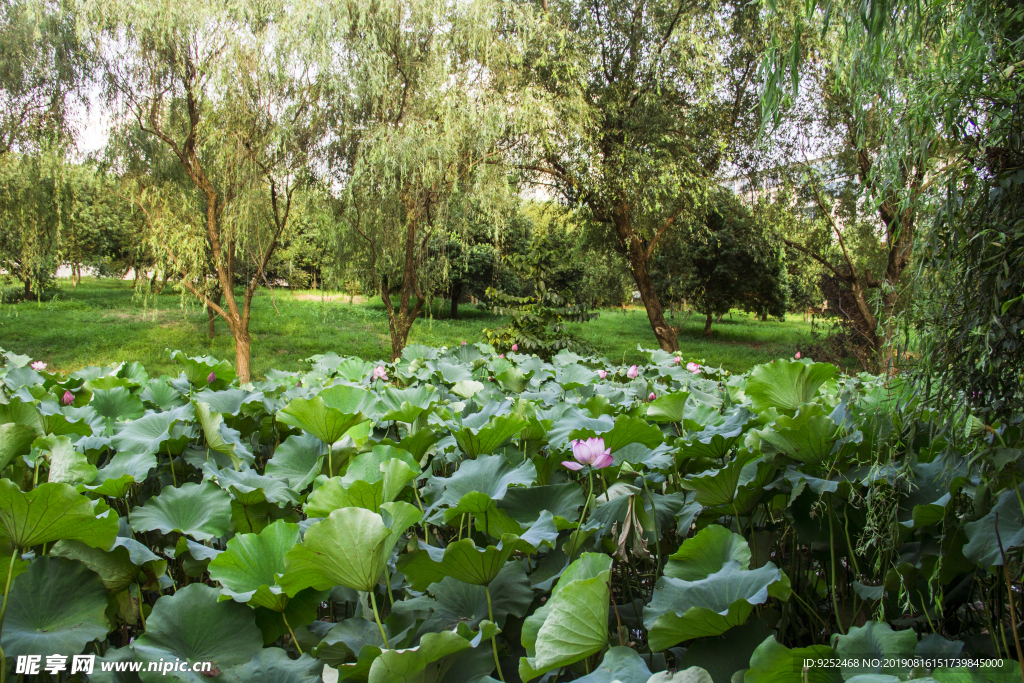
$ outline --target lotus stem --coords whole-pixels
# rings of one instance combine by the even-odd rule
[[[15,562],[19,554],[16,545],[13,549],[8,571],[2,604],[0,608],[0,633],[2,633],[2,627],[7,607]],[[5,683],[6,679],[6,657],[1,646],[0,648],[0,683]]]
[[[846,632],[842,623],[843,616],[839,608],[836,586],[836,564],[834,542],[833,523],[831,514],[829,515],[830,537],[831,570],[832,576],[831,587],[833,606],[836,612],[837,624],[841,634],[845,636]]]
[[[138,593],[140,617],[144,632],[147,629],[143,606],[143,598],[141,586],[137,581],[136,585]]]
[[[1001,539],[998,527],[998,512],[996,510],[994,524],[996,538],[1003,564],[1004,578],[1007,585],[1011,628],[1012,629],[1018,660],[1022,675],[1024,678],[1024,651],[1022,647],[1017,627],[1017,621],[1013,595],[1013,591],[1010,574],[1003,545]],[[2,623],[2,616],[0,616],[0,623]]]
[[[294,644],[300,655],[301,656],[303,652],[296,637],[294,632],[287,619],[284,612],[280,612],[285,625],[288,630]]]
[[[170,451],[169,440],[167,443],[167,453],[169,460],[169,464],[172,476],[172,483],[174,487],[177,487],[176,480],[176,476],[174,470],[173,461],[173,457]]]
[[[588,468],[588,479],[589,485],[588,492],[584,507],[579,520],[578,519],[576,530],[576,537],[574,540],[568,556],[569,561],[571,562],[580,538],[580,529],[585,517],[593,491],[593,485],[592,470]]]
[[[493,656],[499,679],[504,683],[505,680],[500,665],[497,651],[496,640],[496,634],[491,640],[492,650]],[[488,610],[488,620],[494,623],[491,597],[489,591],[489,585],[484,585],[487,600]]]
[[[647,483],[646,477],[642,476],[644,488],[652,504],[652,517],[654,536],[657,565],[657,569],[660,573],[662,564],[661,559],[660,540],[660,534],[658,526],[656,505]]]
[[[386,649],[390,649],[390,647],[387,636],[381,621],[376,603],[374,592],[373,590],[369,591],[371,604],[375,620],[379,628]],[[4,683],[1,680],[0,683]]]

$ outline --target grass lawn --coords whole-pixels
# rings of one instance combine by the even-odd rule
[[[0,348],[45,361],[53,368],[66,373],[87,365],[102,365],[122,361],[140,361],[152,375],[179,372],[169,359],[168,350],[181,349],[189,355],[210,355],[234,361],[233,340],[225,324],[218,320],[216,338],[208,339],[206,313],[201,308],[183,308],[180,296],[168,287],[162,295],[143,298],[134,295],[131,282],[86,278],[77,289],[64,282],[53,301],[0,304]],[[379,299],[349,305],[347,297],[324,297],[321,292],[275,291],[273,299],[267,290],[261,290],[253,302],[252,335],[252,369],[254,377],[262,377],[269,369],[296,370],[305,368],[304,358],[329,351],[374,360],[389,358],[390,346],[385,310]],[[677,314],[673,324],[682,325],[679,336],[682,356],[740,372],[778,357],[792,355],[798,346],[810,343],[810,324],[797,320],[764,322],[736,311],[714,326],[712,339],[703,338],[703,318],[695,314],[682,324],[685,314]],[[607,310],[589,324],[572,326],[573,330],[613,362],[641,362],[637,344],[649,349],[658,346],[642,307],[624,310]],[[429,316],[416,322],[409,341],[437,347],[481,340],[480,328],[500,326],[505,320],[470,305],[460,305],[458,321],[447,319],[447,302],[437,301]]]

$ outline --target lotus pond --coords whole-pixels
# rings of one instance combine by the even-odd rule
[[[62,681],[225,681],[315,683],[333,668],[341,681],[531,681],[742,683],[887,683],[914,678],[950,683],[1019,680],[1020,547],[1024,545],[1024,502],[1017,472],[1020,427],[969,422],[968,432],[951,434],[908,385],[868,375],[843,376],[830,364],[781,359],[738,376],[655,350],[639,368],[563,352],[550,361],[473,344],[450,349],[410,346],[396,364],[374,364],[330,354],[310,358],[308,372],[268,372],[266,381],[239,386],[230,362],[173,354],[181,374],[152,377],[138,364],[90,367],[62,376],[11,352],[0,367],[0,586],[5,587],[0,623],[6,680],[14,680],[17,657],[95,654],[95,673],[53,674]],[[102,672],[100,662],[213,662],[210,672]],[[989,666],[963,667],[957,657],[982,659]]]

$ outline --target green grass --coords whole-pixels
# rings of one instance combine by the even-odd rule
[[[52,368],[66,373],[88,365],[102,365],[122,361],[140,361],[151,374],[177,373],[177,366],[169,360],[167,350],[180,349],[189,355],[210,355],[234,361],[233,340],[225,324],[218,320],[216,338],[208,339],[206,313],[198,307],[183,307],[180,295],[168,289],[161,296],[136,297],[129,281],[85,279],[77,289],[64,282],[52,301],[0,304],[0,348],[46,361]],[[385,310],[379,299],[353,304],[341,299],[323,299],[320,293],[276,290],[273,298],[263,289],[254,300],[251,324],[253,377],[263,377],[269,369],[296,370],[307,368],[304,358],[329,351],[374,360],[389,358],[390,346]],[[781,356],[791,356],[798,346],[810,343],[810,324],[797,321],[765,322],[737,312],[715,325],[712,339],[703,338],[703,319],[694,314],[681,326],[680,345],[683,359],[700,359],[738,373]],[[598,353],[615,362],[642,362],[637,346],[657,347],[643,308],[603,311],[600,317],[587,325],[572,325],[573,331],[593,345]],[[500,326],[505,320],[470,305],[460,306],[458,321],[447,319],[447,303],[439,300],[428,316],[415,323],[409,342],[435,346],[480,341],[482,328]],[[685,314],[677,314],[673,324],[681,324]]]

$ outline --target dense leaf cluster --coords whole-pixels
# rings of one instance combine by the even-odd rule
[[[1018,488],[1019,427],[973,421],[971,431],[954,439],[932,428],[940,417],[921,406],[903,385],[868,375],[840,376],[831,364],[782,359],[737,376],[655,350],[646,366],[629,368],[562,350],[551,361],[475,343],[451,349],[408,346],[397,363],[377,365],[331,354],[314,357],[308,373],[271,372],[265,381],[239,384],[229,362],[174,354],[182,373],[152,378],[137,364],[91,367],[63,376],[10,352],[0,370],[0,513],[4,599],[2,646],[9,672],[17,655],[98,653],[103,661],[213,661],[216,680],[315,683],[329,666],[345,681],[664,681],[675,675],[699,683],[930,679],[942,682],[1016,677],[1014,644],[1024,509]],[[1003,668],[974,673],[966,669],[851,664],[852,658],[916,656],[971,655],[999,659]],[[574,440],[599,436],[613,461],[604,469],[569,471]],[[142,672],[141,681],[207,680],[189,672]],[[806,658],[832,662],[834,667],[803,668]]]

